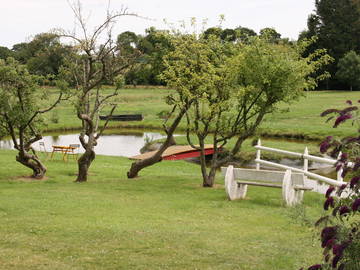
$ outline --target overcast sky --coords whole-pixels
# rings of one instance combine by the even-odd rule
[[[208,19],[208,27],[217,26],[220,13],[225,15],[225,22],[222,24],[223,28],[233,28],[240,26],[251,28],[257,32],[264,27],[273,27],[284,37],[288,37],[292,39],[297,39],[299,32],[305,29],[308,15],[314,11],[314,0],[213,0],[111,0],[111,10],[119,10],[123,5],[130,11],[151,19],[145,19],[130,17],[124,17],[120,19],[115,30],[115,35],[124,31],[132,31],[142,35],[145,29],[151,26],[161,29],[166,29],[163,19],[173,22],[188,20],[193,16],[199,20]],[[66,0],[0,0],[1,4],[0,15],[0,46],[6,46],[10,48],[17,43],[28,41],[36,34],[49,31],[54,28],[62,28],[71,31],[74,27],[74,17]],[[82,0],[85,12],[89,17],[89,25],[96,25],[104,18],[108,0]]]

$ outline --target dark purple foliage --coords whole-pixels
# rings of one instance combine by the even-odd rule
[[[341,244],[337,244],[333,245],[332,250],[333,248],[333,254],[337,256],[342,256],[344,250],[347,246],[347,243],[343,243]]]
[[[344,190],[347,186],[347,184],[342,184],[339,188],[339,190]]]
[[[341,111],[341,114],[348,114],[346,113],[351,112],[359,109],[358,108],[357,106],[351,106],[353,107],[349,107]]]
[[[338,171],[343,168],[343,164],[342,163],[338,163],[336,166],[336,171]]]
[[[337,231],[336,227],[326,227],[322,230],[321,235],[322,243],[322,247],[324,248],[329,240],[334,239],[336,239],[335,238]]]
[[[337,256],[339,255],[335,256],[334,257],[332,263],[332,267],[335,268],[336,268],[336,267],[338,263],[341,258],[341,256]]]
[[[336,239],[332,238],[333,239],[330,239],[326,242],[325,247],[330,248],[332,248],[336,243]]]
[[[334,186],[330,186],[327,191],[325,195],[326,198],[329,198],[332,192],[335,191],[335,187]]]
[[[327,152],[327,151],[331,146],[331,144],[327,141],[323,141],[320,145],[320,152],[323,153]]]
[[[324,204],[324,210],[328,210],[330,205],[333,209],[334,207],[334,199],[333,197],[329,197],[329,199],[328,197]]]
[[[350,114],[345,114],[343,115],[342,115],[337,118],[333,127],[335,128],[336,127],[340,124],[347,120],[352,118],[352,115]]]
[[[348,157],[348,154],[346,153],[342,153],[339,160],[340,162],[344,162],[347,161]]]
[[[357,177],[353,177],[350,182],[350,188],[354,188],[359,182],[360,180],[360,176],[355,176]]]
[[[343,170],[341,174],[341,178],[342,176],[344,178],[346,175],[351,169],[352,168],[346,167],[344,168],[343,169]]]
[[[360,198],[359,198],[355,199],[355,200],[352,205],[352,210],[355,212],[359,210],[360,206]]]
[[[340,215],[344,215],[350,213],[351,210],[350,209],[348,206],[342,206],[341,208],[340,206],[339,213]]]
[[[357,171],[360,167],[360,158],[356,158],[355,165],[354,163],[353,171]]]
[[[352,269],[353,263],[359,259],[349,254],[356,254],[357,250],[355,249],[359,243],[359,230],[360,222],[354,215],[360,213],[360,158],[359,154],[360,146],[360,129],[357,129],[356,135],[351,137],[347,137],[340,139],[329,136],[320,144],[320,149],[321,153],[326,153],[338,160],[335,165],[337,172],[341,171],[342,178],[348,173],[354,174],[348,184],[344,184],[337,188],[329,187],[325,195],[324,209],[327,210],[332,207],[332,215],[324,216],[317,221],[317,226],[324,223],[326,227],[321,232],[321,245],[323,249],[324,265],[314,265],[308,269],[335,269],[339,270]],[[331,114],[335,119],[333,127],[337,127],[351,118],[352,125],[360,123],[360,114],[358,106],[353,106],[352,100],[345,101],[349,106],[342,110],[330,109],[323,112],[320,116],[325,116]],[[343,197],[344,190],[349,192]],[[333,224],[332,228],[326,224]],[[360,99],[356,102],[360,103]],[[340,157],[338,153],[342,153]],[[336,200],[333,196],[337,196]]]
[[[311,266],[307,269],[310,270],[317,270],[322,269],[322,266],[320,264],[316,264],[316,265]]]
[[[322,117],[323,117],[329,114],[334,113],[339,113],[340,111],[336,109],[330,109],[326,110],[319,115]]]

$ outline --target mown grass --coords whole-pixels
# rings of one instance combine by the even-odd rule
[[[326,123],[324,118],[320,118],[320,113],[329,108],[344,108],[346,100],[352,100],[356,102],[359,98],[358,92],[340,91],[314,91],[304,93],[304,96],[299,101],[295,101],[291,104],[281,104],[278,111],[267,116],[258,133],[263,136],[273,136],[295,138],[316,139],[320,139],[329,134],[342,135],[349,135],[353,133],[353,129],[350,122],[340,128],[333,129],[331,123]],[[159,118],[158,114],[163,111],[169,111],[170,107],[164,101],[165,96],[175,91],[167,89],[142,89],[122,89],[118,98],[119,106],[114,114],[143,114],[144,120],[140,122],[111,122],[109,126],[117,127],[162,129],[163,120]],[[54,112],[58,117],[59,123],[49,123],[47,130],[66,130],[79,128],[81,125],[75,114],[71,101],[65,101],[56,108]],[[51,97],[55,98],[56,89],[48,89],[52,93]],[[185,123],[181,123],[179,131],[185,128]],[[45,117],[51,118],[52,112]],[[106,93],[111,89],[105,89]],[[104,115],[108,111],[102,111]]]
[[[322,213],[321,206],[323,200],[319,194],[307,193],[302,207],[287,208],[282,205],[281,190],[251,187],[246,200],[229,202],[225,195],[222,176],[218,175],[216,188],[211,189],[202,188],[200,172],[197,165],[182,161],[161,163],[141,171],[141,177],[135,180],[127,180],[125,174],[131,162],[125,158],[98,156],[90,170],[90,180],[83,184],[74,183],[76,168],[76,162],[62,163],[60,155],[54,160],[45,161],[48,167],[47,180],[31,181],[22,177],[31,173],[13,160],[16,152],[0,150],[1,169],[0,174],[0,269],[222,269],[263,270],[298,269],[302,266],[307,266],[320,260],[321,251],[317,237],[313,229],[313,222]]]

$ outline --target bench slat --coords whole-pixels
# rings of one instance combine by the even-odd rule
[[[269,187],[278,188],[282,188],[282,186],[281,185],[277,185],[268,183],[259,183],[255,182],[241,181],[236,181],[238,184],[239,186],[240,184],[247,185],[258,186]]]
[[[298,190],[306,190],[304,191],[309,190],[313,190],[313,188],[309,187],[301,186],[297,185],[293,187],[295,188],[293,189]]]

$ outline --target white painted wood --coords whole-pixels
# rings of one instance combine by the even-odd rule
[[[225,189],[229,200],[234,200],[242,198],[242,196],[246,197],[246,189],[245,191],[245,195],[243,189],[240,189],[237,184],[234,177],[234,169],[232,165],[231,165],[226,169],[225,180]]]
[[[247,193],[248,185],[244,184],[239,184],[238,187],[238,198],[241,199],[245,199]]]
[[[243,181],[236,181],[238,185],[238,186],[243,185],[249,185],[256,186],[269,187],[278,188],[282,188],[282,186],[278,184],[267,183],[261,182],[263,183],[259,182]]]
[[[244,199],[246,196],[248,185],[275,187],[282,188],[283,196],[286,205],[291,206],[301,202],[303,197],[303,190],[299,189],[295,189],[295,187],[299,188],[304,187],[304,175],[300,173],[292,173],[291,170],[283,171],[279,171],[261,170],[251,169],[233,168],[233,165],[226,168],[222,167],[222,171],[225,176],[225,188],[229,200]],[[248,179],[248,182],[243,181]],[[238,179],[241,181],[236,181]]]
[[[287,206],[291,206],[294,199],[293,197],[295,196],[295,195],[291,187],[291,170],[287,170],[284,175],[282,185],[282,196],[284,201]]]
[[[303,154],[289,151],[278,149],[268,147],[260,146],[255,146],[256,149],[277,153],[300,158],[306,158],[309,160],[324,163],[331,165],[333,165],[335,164],[337,160],[325,158],[314,156],[307,154]]]
[[[306,172],[301,169],[291,167],[284,165],[278,164],[276,163],[263,160],[257,160],[259,163],[270,166],[283,169],[289,169],[296,172],[302,173],[307,176],[313,179],[315,179],[326,183],[330,185],[336,186],[338,187],[342,185],[343,183],[333,179],[315,174],[316,173]]]
[[[337,180],[341,182],[343,182],[343,176],[342,178],[343,169],[342,168],[338,171],[337,172]],[[340,159],[342,154],[342,152],[339,152],[338,159]]]
[[[256,155],[256,159],[259,159],[257,160],[261,159],[261,150],[259,149],[257,149]],[[256,170],[260,170],[260,163],[256,163]],[[260,146],[261,148],[261,141],[262,140],[258,139],[257,146]]]
[[[282,190],[283,198],[287,206],[293,206],[298,204],[302,202],[303,196],[303,190],[298,190],[294,188],[298,186],[293,183],[291,176],[291,170],[287,170],[285,173],[283,182],[283,186]]]

